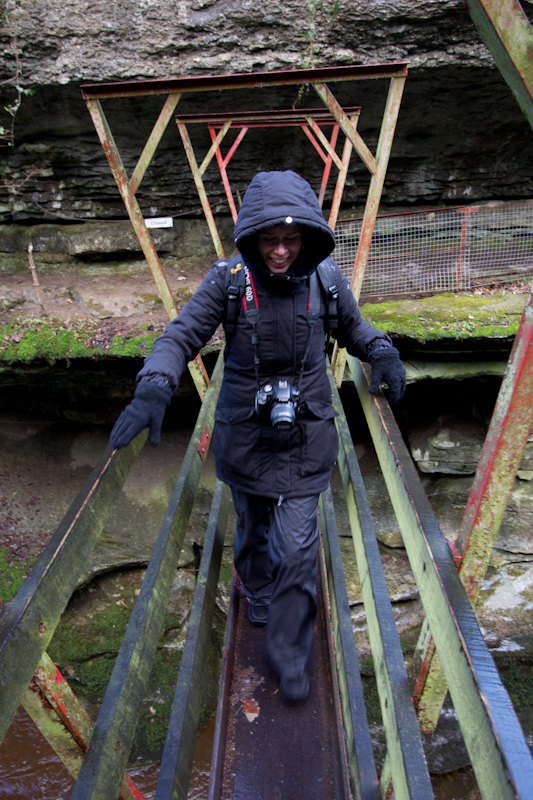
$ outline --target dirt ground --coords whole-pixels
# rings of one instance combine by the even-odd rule
[[[95,347],[118,334],[126,334],[127,338],[149,331],[161,332],[168,323],[169,316],[159,296],[155,282],[147,267],[142,268],[116,271],[110,268],[91,273],[83,270],[50,271],[40,277],[36,286],[30,272],[4,276],[0,288],[0,320],[29,319],[57,320],[63,322],[84,322],[95,329]],[[165,276],[179,311],[195,292],[207,272],[207,268],[188,272],[183,270],[165,269]],[[467,296],[488,296],[499,293],[503,289],[512,294],[524,294],[530,292],[530,281],[516,281],[512,283],[478,287],[461,293]],[[360,304],[380,302],[385,299],[390,303],[416,299],[417,295],[395,297],[362,297]]]

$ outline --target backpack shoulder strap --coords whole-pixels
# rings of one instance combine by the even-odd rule
[[[244,279],[243,261],[242,256],[238,255],[226,262],[226,302],[225,323],[226,339],[234,333],[239,311],[239,304],[243,295],[245,282]]]
[[[326,328],[326,347],[330,336],[335,335],[338,328],[338,292],[336,263],[333,259],[328,257],[318,265],[317,271],[320,282],[326,298],[327,309]]]

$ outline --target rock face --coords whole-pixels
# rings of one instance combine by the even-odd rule
[[[111,2],[82,0],[26,0],[20,5],[8,2],[10,25],[17,23],[19,39],[22,49],[22,71],[33,84],[65,85],[70,82],[152,78],[184,75],[301,68],[311,49],[317,62],[344,64],[399,61],[409,59],[417,67],[463,63],[478,66],[492,63],[486,50],[472,33],[474,29],[461,0],[392,0],[386,3],[379,0],[333,3],[328,0],[314,9],[302,0],[275,0],[265,5],[246,0],[159,0],[115,0]],[[7,68],[13,57],[8,45],[6,49]]]
[[[186,1],[117,0],[111,3],[81,1],[7,0],[6,22],[1,42],[2,107],[20,105],[15,117],[14,146],[0,149],[0,211],[6,221],[124,219],[124,208],[79,90],[82,83],[292,69],[303,67],[410,61],[410,68],[383,196],[384,207],[530,197],[533,189],[530,169],[533,135],[476,30],[462,0],[404,0],[310,4],[303,0],[259,4],[244,0],[204,0]],[[249,132],[228,170],[234,188],[240,194],[258,169],[295,168],[319,188],[322,163],[303,134],[292,129]],[[200,205],[177,130],[172,121],[137,195],[145,215],[201,215]],[[131,173],[163,102],[158,97],[104,103],[126,166]],[[177,107],[186,112],[321,105],[312,90],[299,97],[297,86],[285,89],[214,93],[185,97]],[[336,86],[341,103],[362,106],[359,130],[375,152],[388,81],[364,81]],[[354,156],[346,185],[344,212],[360,211],[368,186],[368,172],[360,160]],[[215,163],[205,173],[206,186],[217,214],[229,213]],[[207,131],[194,125],[193,139],[198,151],[205,154],[210,142]],[[0,123],[5,130],[2,143],[9,141],[12,117],[6,112]],[[15,84],[24,90],[17,100]],[[531,0],[522,5],[531,12]]]
[[[428,425],[422,425],[411,431],[410,438],[411,453],[419,469],[424,473],[435,473],[455,475],[471,475],[475,473],[487,431],[487,427],[473,417],[464,417],[453,415],[439,416]],[[529,443],[520,466],[521,477],[528,478],[533,466],[533,445]]]

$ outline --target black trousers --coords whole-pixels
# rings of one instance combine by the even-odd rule
[[[236,489],[232,490],[237,519],[234,553],[236,570],[250,599],[269,601],[267,628],[267,645],[270,658],[275,668],[284,676],[299,675],[305,667],[309,658],[316,615],[316,560],[319,540],[318,527],[318,495],[285,499],[279,503],[272,499],[251,495]]]

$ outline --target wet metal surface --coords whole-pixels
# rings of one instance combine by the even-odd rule
[[[326,628],[320,613],[316,626],[309,668],[310,676],[310,694],[305,702],[287,703],[279,697],[279,679],[269,664],[266,649],[266,629],[253,626],[248,619],[248,600],[236,592],[234,596],[235,626],[235,650],[233,666],[228,677],[228,721],[225,741],[218,745],[225,746],[221,764],[221,791],[216,796],[228,800],[290,800],[297,797],[301,800],[339,800],[345,797],[343,765],[338,746],[333,686],[331,682]]]

